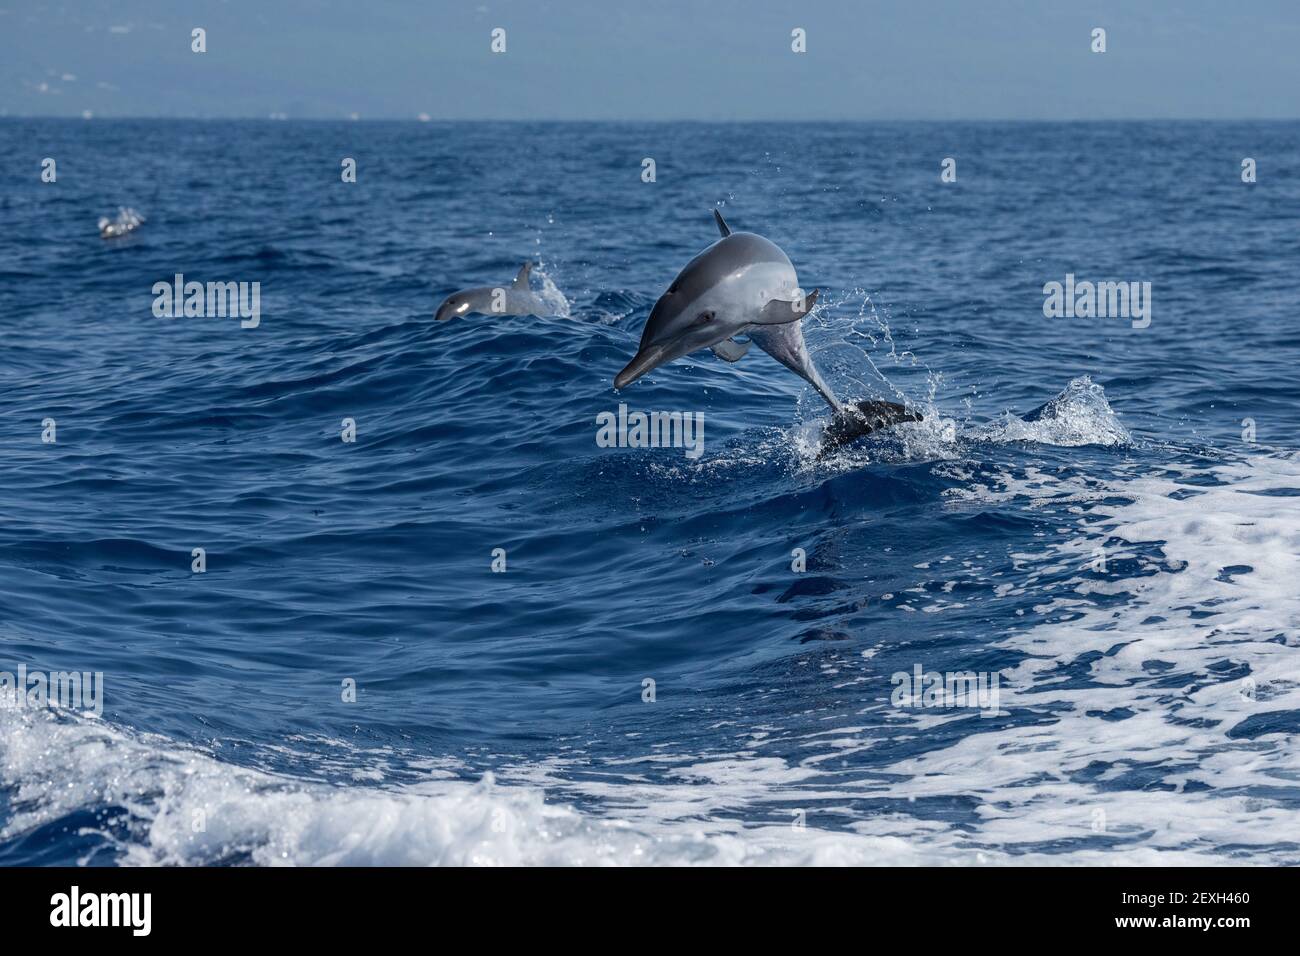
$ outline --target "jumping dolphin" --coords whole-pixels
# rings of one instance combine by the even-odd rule
[[[656,367],[699,349],[708,348],[726,362],[740,361],[752,343],[813,386],[835,413],[823,434],[823,452],[900,421],[920,421],[920,415],[892,402],[874,401],[842,404],[819,374],[806,347],[799,321],[810,312],[818,297],[819,289],[802,296],[793,265],[781,248],[761,236],[745,232],[733,233],[717,210],[713,211],[721,237],[687,264],[652,309],[644,329],[638,352],[614,380],[615,389],[622,389]],[[748,336],[748,342],[734,340],[740,333]]]
[[[532,264],[530,260],[524,263],[510,287],[478,287],[458,291],[446,298],[436,311],[436,320],[444,320],[473,313],[503,315],[532,315],[543,316],[549,313],[547,307],[540,297],[530,290],[529,279]]]

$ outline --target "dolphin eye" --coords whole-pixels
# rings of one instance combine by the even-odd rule
[[[706,311],[699,314],[694,321],[693,325],[701,326],[713,320],[715,313],[712,311]]]

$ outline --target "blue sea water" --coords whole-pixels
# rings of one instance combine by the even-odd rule
[[[103,715],[0,699],[0,863],[1300,863],[1300,550],[1296,290],[1300,245],[1300,123],[862,124],[504,124],[5,120],[0,120],[0,329],[0,670],[103,672]],[[819,367],[841,397],[904,400],[926,417],[826,458],[815,454],[828,411],[813,391],[756,349],[735,365],[692,354],[615,393],[611,380],[634,353],[647,312],[684,263],[716,238],[710,209],[780,245],[822,300],[803,328]],[[599,447],[596,418],[623,402],[633,411],[703,412],[705,450]],[[186,280],[260,282],[261,321],[153,316],[153,283]],[[1045,317],[1043,285],[1081,280],[1151,283],[1151,320]],[[554,315],[431,319],[438,302],[458,287],[507,284],[527,258]],[[897,673],[996,673],[996,707],[896,707]],[[148,220],[129,238],[101,241],[94,222],[125,205]],[[42,158],[57,160],[57,183],[40,182]],[[1241,182],[1242,158],[1257,160],[1258,183]],[[940,181],[943,158],[956,158],[957,182]],[[343,158],[357,160],[357,182],[341,181]]]

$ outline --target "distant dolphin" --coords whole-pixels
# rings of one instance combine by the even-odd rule
[[[101,237],[105,239],[117,238],[133,233],[146,219],[132,208],[120,207],[117,219],[111,220],[107,217],[100,217],[97,224]]]
[[[444,320],[473,313],[501,315],[527,315],[546,316],[549,310],[540,297],[531,291],[529,281],[532,264],[530,260],[524,263],[510,287],[478,287],[458,291],[446,298],[436,311],[436,320]]]
[[[709,348],[724,361],[737,362],[753,343],[814,387],[836,415],[823,434],[823,452],[900,421],[919,421],[922,416],[895,403],[869,400],[849,405],[840,402],[819,374],[806,348],[799,320],[809,313],[817,300],[819,289],[801,296],[794,267],[784,252],[769,240],[749,232],[732,233],[718,210],[713,212],[722,237],[689,262],[652,309],[644,329],[638,352],[614,380],[615,389],[622,389],[656,367],[699,349]],[[737,342],[733,336],[747,334],[749,342]]]

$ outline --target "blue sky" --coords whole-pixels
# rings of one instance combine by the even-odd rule
[[[437,119],[933,119],[1300,118],[1300,0],[1134,0],[1090,3],[1079,0],[641,0],[390,0],[116,0],[0,0],[0,112],[8,115],[254,117],[283,113],[292,118],[414,118],[423,113]],[[191,53],[190,30],[206,28],[208,52]],[[1107,53],[1090,52],[1092,28],[1107,29]],[[807,31],[807,54],[791,53],[791,29]],[[490,32],[506,29],[506,53],[490,52]]]

